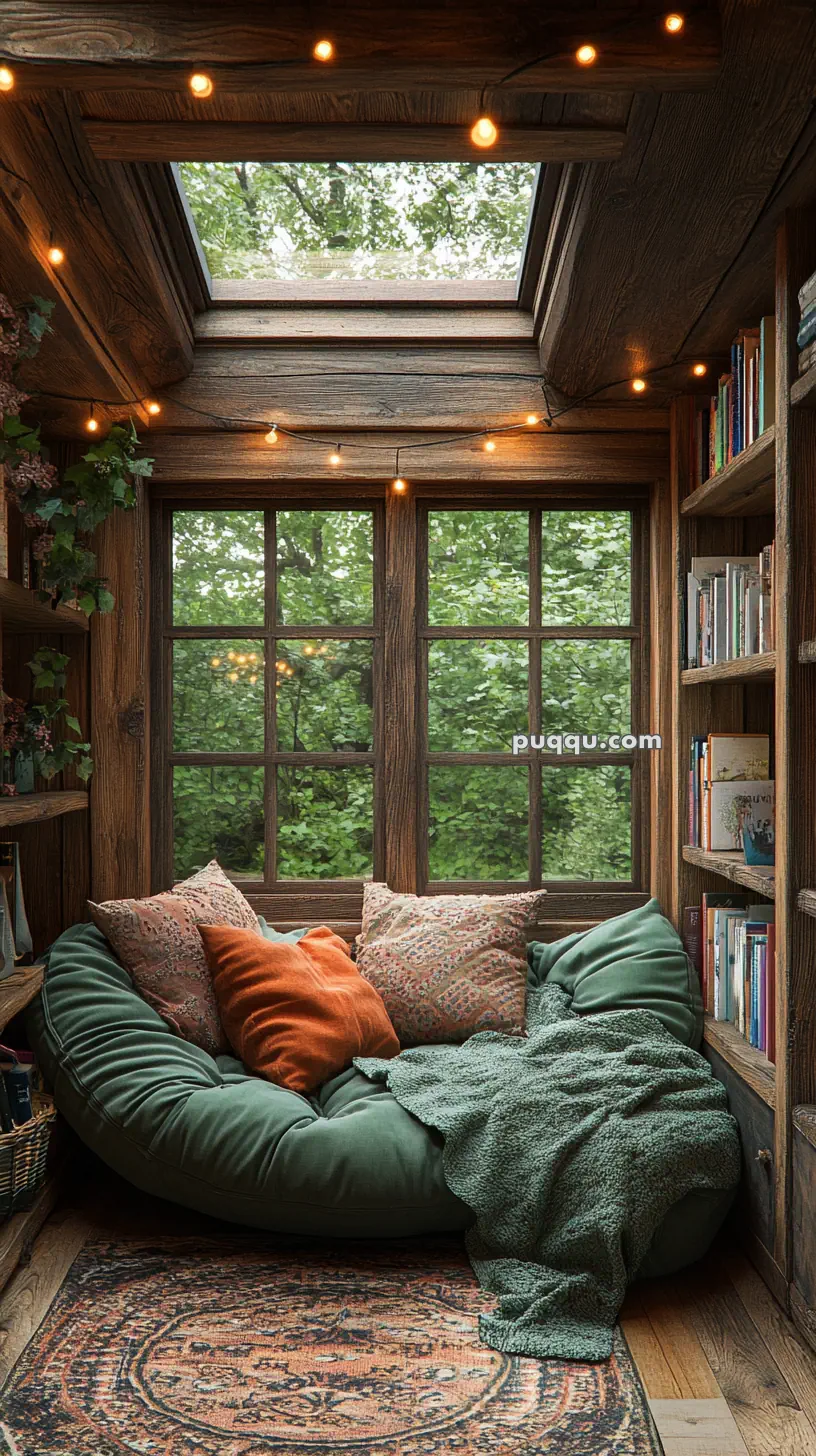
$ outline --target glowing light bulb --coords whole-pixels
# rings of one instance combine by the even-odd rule
[[[212,668],[218,668],[221,664],[221,660],[218,656],[211,659],[210,664]]]
[[[329,456],[329,464],[337,468],[341,463],[341,458],[339,446],[338,449]]]
[[[98,431],[99,425],[94,413],[94,406],[90,405],[89,415],[85,422],[85,429],[90,433],[95,433]]]
[[[664,20],[664,27],[669,34],[679,34],[684,29],[685,21],[684,16],[678,13],[669,13]]]
[[[539,417],[534,414],[529,414],[526,418],[526,423],[531,426],[533,426],[539,423]]]
[[[15,82],[14,72],[8,67],[4,65],[0,67],[0,92],[9,92],[14,88]]]
[[[242,665],[246,663],[247,659],[245,654],[238,654],[236,658],[237,663]]]
[[[491,439],[487,439],[484,444],[484,448],[486,452],[491,453],[495,452],[496,446],[496,442]]]
[[[239,675],[236,671],[232,671],[227,674],[228,680],[233,683],[238,682]]]
[[[236,655],[234,651],[230,651],[227,655],[228,660],[232,662],[236,661]]]
[[[206,99],[212,95],[214,88],[212,80],[206,73],[193,73],[189,79],[189,88],[194,97],[198,99]]]
[[[249,678],[249,682],[254,685],[258,682],[258,678],[257,674],[252,674]]]
[[[484,116],[477,119],[472,128],[470,134],[472,142],[477,146],[484,149],[492,147],[498,139],[498,129],[490,117]]]
[[[632,380],[631,386],[633,391],[638,394],[643,393],[646,389],[646,381],[641,378],[636,378]]]
[[[248,660],[251,664],[255,664],[257,661],[257,654],[253,653],[248,656]]]
[[[272,426],[265,436],[265,442],[270,445],[274,445],[278,442],[279,436],[276,428]]]
[[[707,366],[704,362],[699,362],[694,364],[692,371],[693,374],[698,377],[703,377],[707,372]]]
[[[314,655],[314,648],[307,644],[304,648],[304,655]]]
[[[53,245],[49,247],[47,254],[48,260],[53,266],[59,266],[64,262],[65,258],[64,250],[58,246]]]
[[[156,416],[161,413],[161,406],[157,401],[149,400],[146,404],[147,411],[150,416]]]
[[[407,488],[407,482],[401,478],[396,478],[393,482],[392,487],[393,491],[398,494],[401,494],[405,492]]]
[[[595,47],[590,44],[583,44],[576,50],[575,57],[578,63],[583,66],[589,66],[593,64],[597,58],[597,51]]]
[[[313,49],[313,54],[316,59],[323,62],[328,62],[334,57],[334,45],[329,39],[324,39],[317,42]]]

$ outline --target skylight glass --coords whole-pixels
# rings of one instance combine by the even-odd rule
[[[318,280],[508,280],[516,277],[522,258],[537,168],[535,163],[491,163],[475,161],[452,163],[273,163],[182,163],[179,170],[211,274],[218,279],[277,280],[313,279]]]

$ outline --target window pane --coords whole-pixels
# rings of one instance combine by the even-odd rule
[[[597,767],[543,767],[543,816],[542,874],[544,879],[628,880],[632,879],[631,833],[631,770],[627,765]]]
[[[373,745],[373,643],[361,640],[296,642],[284,638],[276,644],[277,716],[278,749],[284,751],[370,751]]]
[[[262,876],[264,863],[264,770],[260,767],[177,767],[173,771],[174,832],[174,872],[177,879],[186,877],[204,866],[215,856],[224,869],[234,874]]]
[[[277,513],[277,619],[280,625],[370,625],[373,621],[373,516],[369,511],[282,511]]]
[[[528,720],[528,644],[522,641],[433,641],[429,643],[428,688],[428,733],[430,750],[483,751],[509,751],[513,734],[526,732]]]
[[[175,751],[236,752],[262,752],[264,747],[264,651],[262,642],[226,640],[176,640],[173,644],[173,739]]]
[[[528,512],[495,510],[431,512],[428,519],[428,620],[430,625],[526,625],[528,620],[529,521]]]
[[[572,624],[579,625],[629,625],[631,613],[631,517],[628,511],[551,511],[542,514],[542,625]]]
[[[369,768],[333,769],[278,766],[277,874],[279,879],[297,879],[370,878],[373,871],[373,770]]]
[[[187,625],[264,625],[264,519],[261,511],[227,511],[195,512],[178,511],[173,513],[173,622]]]
[[[483,767],[430,765],[429,770],[429,876],[431,880],[528,880],[528,770],[522,767]]]
[[[605,734],[629,732],[631,724],[631,649],[628,641],[598,640],[563,640],[542,642],[542,729],[545,734],[553,732],[572,732],[597,735],[602,741]]]

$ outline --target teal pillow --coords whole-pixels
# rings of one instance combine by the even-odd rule
[[[296,929],[286,933],[279,933],[265,921],[264,917],[260,916],[258,918],[263,936],[272,942],[285,943],[295,943],[301,939],[307,932],[307,927]]]
[[[698,977],[673,926],[662,914],[656,898],[646,905],[550,944],[533,942],[528,947],[528,986],[535,988],[547,981],[560,985],[572,998],[572,1009],[579,1014],[588,1015],[608,1011],[639,1008],[653,1012],[664,1026],[684,1044],[698,1050],[702,1041],[703,1013]]]

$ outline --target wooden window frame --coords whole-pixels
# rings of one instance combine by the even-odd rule
[[[275,783],[270,767],[280,762],[329,767],[372,766],[374,771],[374,876],[397,890],[419,893],[510,892],[544,884],[554,916],[591,914],[593,903],[603,901],[605,914],[616,914],[645,899],[649,883],[649,766],[646,752],[593,753],[570,759],[542,752],[481,754],[431,753],[427,749],[427,653],[430,640],[455,638],[545,640],[613,638],[632,642],[632,733],[649,732],[649,492],[633,489],[624,497],[579,489],[437,490],[428,485],[401,495],[348,488],[323,498],[288,490],[242,491],[215,498],[205,491],[153,501],[151,520],[151,692],[154,728],[151,747],[152,886],[155,891],[172,885],[172,766],[176,763],[266,766],[266,877],[235,877],[258,911],[281,923],[326,918],[338,923],[358,920],[363,881],[352,879],[277,880],[269,876]],[[428,762],[559,764],[627,763],[632,767],[632,880],[541,880],[541,772],[530,774],[530,878],[516,881],[428,881]],[[265,750],[260,754],[174,753],[170,704],[173,639],[215,638],[248,640],[367,639],[374,642],[374,701],[373,750],[369,753],[279,753],[268,744],[268,725],[274,709],[274,680],[266,673]],[[532,618],[527,627],[435,628],[427,624],[427,519],[432,510],[518,509],[529,513],[531,526],[530,595]],[[374,620],[371,627],[275,627],[275,514],[276,510],[371,510],[374,523]],[[172,512],[244,509],[265,512],[266,617],[262,627],[172,627]],[[553,510],[626,510],[632,515],[632,613],[629,627],[542,627],[540,616],[540,524],[542,512]],[[539,729],[540,652],[530,651],[529,709],[532,732]]]

